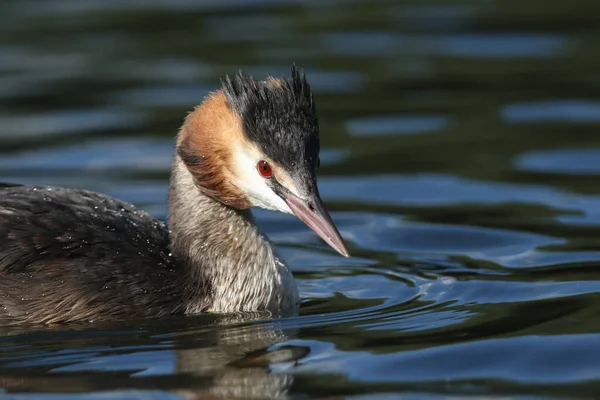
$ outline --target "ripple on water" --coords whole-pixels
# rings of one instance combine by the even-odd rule
[[[201,79],[208,79],[217,73],[214,67],[198,60],[194,60],[181,57],[166,59],[154,59],[150,61],[142,59],[132,59],[114,60],[107,68],[106,73],[110,76],[119,79],[127,80],[131,82],[145,81],[160,82],[169,82],[174,84],[185,83],[189,85],[193,88]],[[162,98],[163,101],[169,101],[169,98]],[[150,90],[154,87],[148,86]]]
[[[115,130],[128,129],[138,127],[146,120],[142,113],[120,108],[108,108],[106,109],[75,109],[42,114],[12,115],[0,115],[0,137],[13,138],[26,136],[30,137],[77,134],[84,135],[94,131]]]
[[[497,204],[507,202],[520,202],[545,203],[550,199],[559,197],[562,193],[544,185],[522,185],[472,180],[453,175],[439,174],[417,174],[413,175],[346,176],[325,176],[320,179],[321,194],[327,199],[332,200],[350,201],[373,204],[385,204],[408,205],[435,206],[468,203]]]
[[[89,355],[79,360],[79,362],[53,368],[52,372],[71,372],[94,371],[139,371],[132,376],[145,376],[171,374],[176,370],[176,358],[171,350],[159,350],[160,346],[154,346],[151,351],[143,351],[144,349],[127,349],[136,351],[134,353],[120,354],[105,354]],[[117,348],[106,349],[104,350],[119,351],[124,351]],[[48,360],[43,364],[48,365]]]
[[[51,91],[61,80],[72,80],[89,75],[90,60],[80,52],[71,50],[70,52],[64,51],[59,54],[55,52],[45,51],[38,48],[34,50],[26,46],[12,45],[0,45],[0,88],[0,99],[20,98]],[[13,121],[12,126],[19,126],[30,114],[25,117],[15,117],[11,115],[9,121]],[[49,118],[44,115],[37,115],[38,118]],[[7,117],[0,116],[0,121]],[[0,21],[1,24],[7,21]],[[35,118],[35,114],[30,115]],[[4,133],[0,131],[0,136]]]
[[[440,115],[412,115],[410,116],[372,116],[349,120],[346,123],[346,128],[353,136],[366,136],[427,133],[437,132],[445,128],[448,123],[448,118]]]
[[[425,29],[437,31],[444,30],[454,30],[466,26],[475,16],[477,11],[476,7],[464,5],[457,5],[453,4],[445,5],[437,4],[435,5],[410,5],[399,7],[392,15],[398,19],[403,26],[411,27],[414,29],[424,30]]]
[[[162,108],[169,107],[186,107],[190,109],[201,102],[204,98],[214,87],[207,85],[198,85],[186,83],[187,84],[162,86],[145,86],[120,92],[111,96],[110,103],[115,104],[123,104],[128,106],[145,107],[158,107]]]
[[[319,158],[320,156],[321,165],[332,165],[340,162],[348,157],[349,151],[345,149],[329,148],[321,148]]]
[[[500,116],[506,121],[510,123],[533,123],[556,122],[569,122],[590,123],[600,121],[600,102],[581,99],[555,99],[549,100],[526,102],[509,104],[500,110]]]
[[[446,345],[432,346],[428,348],[407,349],[393,354],[367,354],[360,352],[348,353],[326,345],[312,347],[313,351],[299,368],[300,372],[309,370],[330,373],[348,374],[351,379],[356,381],[381,382],[399,381],[409,383],[429,381],[449,382],[454,381],[497,379],[516,382],[532,382],[549,384],[595,380],[600,352],[594,345],[600,338],[596,333],[585,335],[545,336],[525,335],[520,337],[477,340],[465,343]],[[559,356],[563,363],[572,367],[567,370],[556,366],[554,357]],[[350,366],[356,363],[360,363],[360,370]]]
[[[320,178],[320,191],[323,197],[329,201],[357,202],[363,204],[376,204],[427,207],[473,204],[500,205],[507,203],[546,205],[556,209],[557,218],[564,222],[583,224],[600,224],[600,196],[575,194],[540,184],[522,184],[480,181],[453,175],[435,174],[418,174],[412,175],[347,176],[327,176]]]
[[[471,58],[545,58],[562,56],[566,51],[569,43],[565,37],[559,35],[526,33],[484,34],[403,34],[394,34],[376,31],[366,32],[356,32],[350,31],[323,34],[322,39],[328,50],[334,54],[349,56],[386,56],[397,53],[440,56],[447,56]]]
[[[0,168],[6,171],[27,169],[36,170],[45,170],[76,169],[90,171],[98,170],[115,169],[131,171],[145,171],[167,170],[171,162],[173,141],[166,139],[138,138],[128,138],[126,139],[112,139],[87,141],[76,145],[68,146],[45,148],[0,157]]]
[[[600,174],[600,148],[566,148],[568,149],[544,150],[533,151],[518,155],[514,162],[517,169],[522,170],[542,173],[567,174],[574,174],[595,175]]]
[[[470,226],[426,223],[405,221],[400,216],[380,214],[362,214],[354,213],[353,216],[356,226],[344,232],[345,237],[360,247],[380,252],[391,252],[399,255],[414,254],[428,254],[459,255],[477,259],[488,260],[504,266],[520,265],[536,254],[536,249],[546,246],[563,244],[566,240],[537,234],[497,229]]]
[[[18,70],[20,75],[34,72],[39,73],[50,73],[59,75],[51,75],[54,79],[68,77],[73,78],[84,72],[91,62],[86,57],[79,53],[61,53],[60,55],[52,52],[45,52],[38,49],[34,51],[24,46],[10,45],[12,46],[0,45],[0,70],[4,73],[10,73]]]
[[[212,41],[218,43],[234,42],[234,43],[255,41],[260,42],[271,39],[274,37],[289,36],[291,27],[287,20],[281,16],[259,15],[245,15],[227,16],[217,16],[206,19],[204,23]],[[230,29],[233,25],[237,29]]]
[[[45,2],[40,2],[39,7],[27,7],[18,2],[19,14],[36,16],[41,15],[51,12],[58,14],[66,18],[74,14],[80,16],[87,14],[92,15],[99,12],[105,12],[110,11],[114,12],[127,11],[158,10],[163,9],[171,11],[176,10],[222,10],[246,8],[254,8],[263,7],[270,4],[276,4],[285,3],[287,0],[205,0],[201,1],[179,0],[155,0],[149,3],[141,3],[137,0],[128,0],[110,1],[105,3],[99,4],[93,1],[71,0],[63,0],[51,5]]]

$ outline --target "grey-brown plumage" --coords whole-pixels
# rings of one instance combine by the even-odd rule
[[[228,79],[224,90],[213,92],[187,117],[178,135],[171,173],[168,210],[168,227],[130,204],[94,192],[54,187],[36,187],[0,184],[0,324],[29,323],[53,323],[210,312],[269,311],[274,315],[295,313],[298,305],[298,293],[291,273],[270,242],[255,224],[249,207],[256,206],[295,214],[339,252],[348,255],[341,238],[320,200],[316,183],[316,165],[319,149],[317,120],[308,84],[294,67],[290,82],[272,78],[260,82],[248,77],[237,82],[238,98]],[[269,110],[269,118],[255,118],[263,108]],[[260,93],[260,101],[247,93]]]
[[[8,186],[0,188],[0,323],[50,323],[113,317],[162,315],[178,312],[183,308],[173,300],[181,297],[182,291],[181,278],[176,261],[169,254],[169,234],[165,225],[127,203],[99,194],[82,190],[46,187]]]

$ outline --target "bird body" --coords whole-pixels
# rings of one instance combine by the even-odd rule
[[[221,89],[209,95],[186,119],[178,135],[171,170],[167,225],[129,204],[105,195],[78,189],[0,184],[0,324],[73,322],[211,312],[269,311],[274,315],[288,315],[297,312],[299,297],[292,274],[272,244],[255,223],[249,208],[255,206],[295,214],[341,254],[348,255],[338,232],[321,202],[316,184],[319,147],[318,125],[311,92],[304,76],[294,67],[290,79],[269,78],[261,82],[241,73],[233,81],[228,78]]]

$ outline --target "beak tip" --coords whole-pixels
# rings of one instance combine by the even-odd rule
[[[351,256],[347,249],[346,249],[345,245],[342,244],[341,246],[332,246],[338,253],[346,258],[350,258]]]
[[[324,240],[332,248],[345,257],[349,259],[350,255],[345,246],[343,240],[335,225],[318,196],[314,199],[311,206],[310,200],[302,199],[291,193],[286,193],[284,199],[292,212],[294,214]]]

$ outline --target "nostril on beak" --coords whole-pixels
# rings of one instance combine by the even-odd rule
[[[309,208],[312,212],[316,212],[316,211],[312,203],[313,202],[308,202],[308,206]]]

